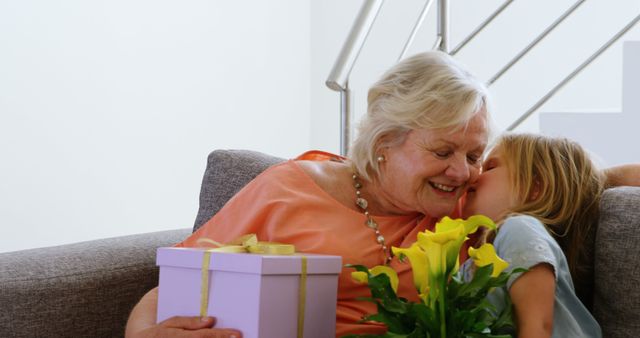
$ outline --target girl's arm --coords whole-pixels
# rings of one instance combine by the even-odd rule
[[[509,291],[510,296],[513,303],[516,317],[516,321],[519,338],[530,338],[551,337],[553,325],[553,314],[555,295],[555,289],[556,281],[552,265],[541,263],[531,268],[520,276],[512,285]]]
[[[611,167],[605,169],[604,172],[606,179],[606,187],[625,186],[640,186],[640,163],[635,164],[628,164]]]

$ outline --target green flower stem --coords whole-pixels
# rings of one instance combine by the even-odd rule
[[[440,324],[441,338],[446,338],[446,311],[445,313],[446,307],[445,299],[446,297],[446,285],[448,278],[447,274],[443,275],[439,284],[440,290],[438,299],[439,297],[440,305],[439,303],[440,316]],[[441,266],[443,266],[446,262],[446,255],[442,255],[442,259]]]
[[[446,316],[445,311],[444,292],[444,288],[442,288],[441,293],[439,308],[440,308],[440,317],[441,315],[440,322],[440,326],[441,336],[442,338],[446,338]]]

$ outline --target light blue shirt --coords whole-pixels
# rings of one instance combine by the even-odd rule
[[[546,263],[552,266],[555,273],[556,281],[552,338],[586,338],[590,337],[601,338],[602,334],[600,326],[575,294],[573,283],[565,256],[560,247],[541,222],[535,218],[528,216],[514,216],[508,218],[500,227],[493,243],[499,256],[509,263],[509,267],[504,271],[508,272],[516,268],[530,268],[541,263]],[[513,274],[507,284],[507,288],[496,289],[487,298],[501,311],[504,306],[504,297],[508,296],[508,290],[521,274]],[[472,262],[468,261],[463,268],[468,272]]]

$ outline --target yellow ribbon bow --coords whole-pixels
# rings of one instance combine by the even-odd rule
[[[256,234],[248,234],[239,237],[226,244],[223,244],[208,238],[201,238],[197,240],[197,243],[202,244],[213,244],[216,248],[207,250],[213,252],[242,253],[270,254],[273,255],[289,255],[295,253],[295,246],[290,244],[285,244],[273,242],[264,242],[258,241]]]
[[[240,253],[249,253],[273,255],[290,255],[295,253],[295,246],[290,244],[285,244],[273,242],[260,242],[255,234],[248,234],[239,237],[226,244],[223,244],[208,238],[201,238],[196,241],[200,244],[204,243],[213,245],[217,248],[207,249],[204,253],[201,272],[201,296],[200,313],[201,317],[207,317],[209,294],[209,271],[211,252]],[[306,296],[307,260],[307,256],[301,256],[301,271],[299,293],[297,337],[302,338],[304,330],[304,323]]]

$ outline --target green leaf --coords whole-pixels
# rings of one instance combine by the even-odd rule
[[[362,265],[352,264],[345,264],[345,267],[348,268],[353,268],[357,271],[364,272],[368,274],[369,273],[369,269],[366,267]]]
[[[509,297],[504,297],[504,304],[503,309],[496,320],[491,327],[491,331],[498,334],[516,335],[516,329],[515,324],[513,320],[513,308],[511,300]]]
[[[376,276],[370,276],[368,284],[372,294],[372,297],[380,300],[385,310],[396,313],[403,314],[407,312],[407,305],[399,299],[391,286],[389,277],[385,274],[381,274]]]
[[[424,304],[420,303],[416,303],[411,307],[411,311],[414,315],[418,323],[423,327],[438,327],[438,323],[436,319],[435,311]]]
[[[483,267],[477,268],[475,272],[472,280],[468,283],[461,285],[458,292],[458,296],[471,296],[475,295],[484,288],[491,279],[491,274],[493,270],[493,266],[494,265],[490,264]]]
[[[394,333],[406,333],[410,330],[404,327],[402,319],[398,316],[383,310],[382,311],[378,310],[380,311],[376,314],[365,317],[370,320],[386,324],[389,332]]]
[[[410,335],[404,334],[400,334],[390,333],[389,332],[385,334],[378,337],[387,338],[408,338],[412,336]]]

